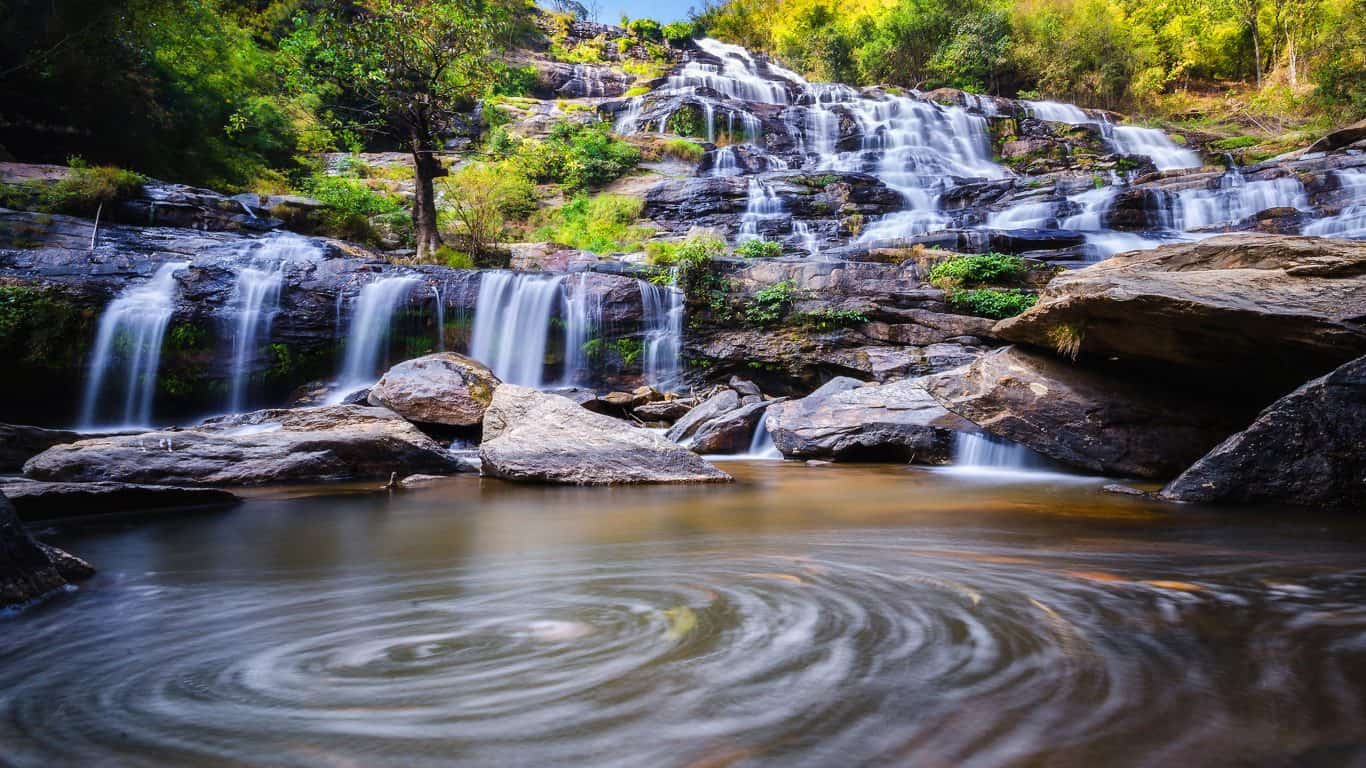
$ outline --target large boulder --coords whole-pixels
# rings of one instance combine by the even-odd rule
[[[107,482],[53,483],[21,479],[0,484],[0,492],[9,498],[24,521],[47,520],[124,512],[176,509],[225,507],[239,503],[240,499],[228,491],[211,488],[194,488]]]
[[[1033,309],[995,325],[994,334],[1002,339],[1063,351],[1074,357],[1113,358],[1160,367],[1178,366],[1204,376],[1238,380],[1269,395],[1263,402],[1366,352],[1366,242],[1245,234],[1225,236],[1123,255],[1053,279]]]
[[[392,474],[459,472],[459,465],[448,451],[392,411],[353,404],[291,410],[277,409],[211,419],[194,428],[157,431],[144,434],[87,439],[72,444],[56,446],[29,460],[24,469],[26,475],[37,480],[87,482],[101,481],[202,486],[225,486],[346,479],[387,478]]]
[[[1178,390],[1175,381],[1152,382],[1113,371],[1084,368],[1047,354],[1007,346],[990,353],[964,368],[924,378],[924,388],[945,407],[991,434],[1021,444],[1059,462],[1094,473],[1166,479],[1172,477],[1246,421],[1246,410],[1221,398]]]
[[[1161,495],[1172,500],[1226,503],[1269,502],[1355,511],[1366,510],[1366,357],[1362,357],[1302,386],[1266,408],[1248,428],[1228,438],[1165,487]]]
[[[686,447],[699,454],[733,454],[746,452],[752,443],[755,430],[771,405],[782,401],[778,400],[765,401],[761,400],[742,405],[702,424],[685,442]]]
[[[81,435],[75,432],[20,425],[0,424],[0,473],[19,472],[28,459],[57,444],[73,442],[80,439]]]
[[[67,586],[68,582],[91,576],[94,571],[88,564],[66,553],[35,541],[19,520],[12,503],[0,493],[0,609],[30,601]]]
[[[475,360],[453,353],[437,353],[399,363],[388,370],[368,394],[369,405],[388,408],[411,422],[464,428],[475,427],[482,423],[484,414],[500,381],[490,369]]]
[[[896,461],[926,464],[944,464],[951,461],[955,431],[976,431],[969,423],[945,409],[924,389],[920,378],[881,384],[867,384],[851,378],[840,377],[832,380],[802,399],[775,404],[768,409],[767,426],[776,448],[788,458],[814,458],[857,461]]]
[[[484,422],[484,440],[479,451],[484,475],[512,480],[579,485],[715,482],[732,479],[692,452],[655,433],[585,409],[566,398],[504,383],[495,392]]]

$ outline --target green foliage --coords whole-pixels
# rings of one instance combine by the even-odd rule
[[[781,243],[756,238],[745,241],[735,248],[735,255],[746,258],[774,258],[783,255],[783,247]]]
[[[625,196],[603,194],[591,197],[581,193],[548,215],[549,221],[534,233],[536,238],[561,243],[574,248],[601,253],[632,251],[639,250],[642,242],[653,233],[652,229],[635,225],[643,206],[642,200]]]
[[[88,342],[92,313],[80,309],[56,295],[34,288],[18,285],[0,285],[0,354],[13,363],[57,370],[78,367]]]
[[[537,79],[537,69],[533,66],[514,66],[498,63],[490,89],[491,95],[517,97],[529,95],[535,87]]]
[[[1209,144],[1210,148],[1224,151],[1240,149],[1259,144],[1262,141],[1256,137],[1250,136],[1237,136],[1224,139],[1217,140]]]
[[[697,107],[692,105],[685,105],[672,113],[667,119],[665,128],[667,132],[687,137],[702,138],[707,136],[707,129],[705,113]]]
[[[1015,280],[1024,275],[1027,270],[1026,262],[1020,257],[994,253],[954,257],[934,265],[930,272],[930,283],[941,288],[948,289],[963,285],[1000,282]]]
[[[491,254],[498,243],[505,239],[512,222],[524,220],[537,209],[538,204],[533,183],[510,161],[489,163],[471,163],[437,182],[441,194],[440,220],[444,228],[450,228],[475,262]],[[433,263],[450,265],[451,253],[438,248],[429,258]]]
[[[372,217],[389,214],[406,214],[405,206],[394,197],[373,191],[362,180],[350,177],[315,174],[307,179],[303,185],[306,192],[326,205],[319,219],[325,233],[337,237],[364,242],[373,242],[375,235],[371,222]]]
[[[683,241],[652,241],[646,244],[645,248],[651,264],[656,266],[688,268],[701,266],[713,259],[725,255],[727,250],[726,243],[719,238],[708,236],[692,236]]]
[[[35,207],[43,211],[64,213],[83,216],[94,216],[101,206],[131,199],[142,191],[144,178],[133,172],[110,166],[88,167],[77,158],[72,158],[70,175],[38,193]]]
[[[681,46],[685,44],[696,35],[696,30],[695,26],[692,22],[682,21],[678,21],[664,25],[661,30],[661,35],[665,41],[674,46]]]
[[[812,312],[800,314],[796,319],[801,324],[820,330],[829,330],[839,328],[854,327],[867,323],[871,320],[863,313],[856,310],[842,310],[826,308]]]
[[[619,338],[614,340],[611,346],[625,367],[633,367],[638,363],[644,352],[644,341],[637,338]]]
[[[609,124],[600,122],[586,125],[566,121],[554,125],[545,141],[523,141],[517,144],[517,162],[527,176],[537,182],[562,184],[570,192],[602,186],[624,175],[636,167],[640,161],[640,152],[633,146],[612,136]]]
[[[780,322],[790,309],[795,296],[795,286],[791,281],[783,280],[761,289],[750,298],[744,310],[744,319],[751,324],[760,327],[770,326]]]
[[[687,139],[674,139],[666,142],[661,150],[664,156],[695,163],[701,161],[705,155],[705,150],[701,145]]]
[[[468,253],[444,244],[437,248],[434,254],[434,262],[455,269],[477,269],[478,266],[473,256]]]
[[[660,23],[647,17],[633,20],[625,20],[623,24],[624,29],[633,36],[642,40],[658,41],[663,39]]]
[[[953,309],[967,314],[994,319],[1002,319],[1015,316],[1027,310],[1037,302],[1037,296],[1017,289],[1002,290],[981,288],[969,290],[953,290],[948,295],[948,302]]]

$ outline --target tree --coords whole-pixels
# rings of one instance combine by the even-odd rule
[[[442,132],[490,88],[497,73],[497,53],[509,43],[517,27],[517,13],[525,13],[527,5],[517,0],[356,0],[300,18],[295,32],[283,46],[299,60],[304,87],[314,87],[330,102],[331,114],[341,127],[363,134],[385,136],[412,153],[416,185],[413,218],[418,261],[427,260],[440,245],[433,179],[447,174],[436,154]]]

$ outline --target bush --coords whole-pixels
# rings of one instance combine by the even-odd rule
[[[640,153],[635,147],[612,136],[609,125],[602,122],[586,125],[569,122],[561,122],[554,126],[545,141],[524,141],[516,143],[516,160],[528,177],[538,182],[563,184],[569,192],[605,185],[634,169],[640,161]]]
[[[951,307],[966,314],[995,319],[1002,319],[1018,315],[1032,307],[1037,301],[1037,296],[1017,289],[1004,290],[990,289],[975,289],[973,290],[956,290],[949,294],[948,301]]]
[[[829,308],[802,314],[796,319],[802,324],[821,330],[825,330],[858,326],[869,322],[870,320],[865,314],[856,310],[838,310]]]
[[[714,258],[725,255],[727,248],[723,240],[710,236],[692,236],[683,241],[653,241],[646,244],[646,251],[651,263],[656,266],[688,268],[704,264]]]
[[[41,196],[40,206],[47,211],[87,216],[94,216],[102,204],[110,204],[130,199],[141,193],[145,179],[134,172],[110,166],[87,167],[77,159],[73,159],[70,174],[47,189]]]
[[[751,324],[763,327],[775,324],[783,318],[791,307],[795,293],[795,285],[790,281],[784,280],[757,291],[751,298],[744,311],[744,317]]]
[[[469,253],[476,258],[488,255],[506,237],[510,222],[524,219],[537,209],[534,185],[528,179],[507,163],[471,163],[437,182],[443,190],[441,216],[465,245]],[[437,255],[439,262],[445,258]]]
[[[783,255],[783,247],[781,243],[759,239],[750,239],[740,244],[735,250],[735,255],[747,258],[774,258]]]
[[[1028,270],[1025,262],[1021,257],[992,253],[985,254],[955,257],[934,265],[930,272],[930,284],[945,289],[950,289],[958,286],[1014,280],[1022,276]]]
[[[705,155],[705,150],[701,145],[686,139],[674,139],[665,143],[661,151],[663,156],[694,163],[700,162]]]
[[[317,174],[309,178],[304,185],[305,191],[326,206],[320,217],[321,224],[327,234],[345,239],[367,242],[373,241],[374,233],[370,221],[371,217],[404,212],[408,209],[395,197],[378,193],[372,190],[361,180],[342,176],[332,176]]]
[[[642,40],[659,40],[663,39],[660,24],[655,20],[648,18],[637,19],[625,21],[623,26],[631,35]]]
[[[681,46],[687,43],[696,33],[696,29],[694,23],[683,21],[668,23],[662,27],[660,31],[662,38],[671,45],[677,46]]]
[[[537,239],[549,240],[579,249],[602,253],[639,250],[642,242],[654,232],[651,228],[634,226],[644,204],[640,199],[619,195],[599,195],[591,197],[581,194],[548,215],[549,221],[534,234]]]

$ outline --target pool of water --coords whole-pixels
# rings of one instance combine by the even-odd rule
[[[393,496],[354,486],[258,491],[229,512],[88,521],[48,536],[99,565],[102,574],[81,589],[0,621],[0,765],[522,766],[1055,766],[1350,765],[1366,763],[1366,525],[1275,510],[1209,511],[1099,493],[1099,480],[973,477],[909,468],[732,461],[733,486],[590,489],[524,487],[464,476]]]

